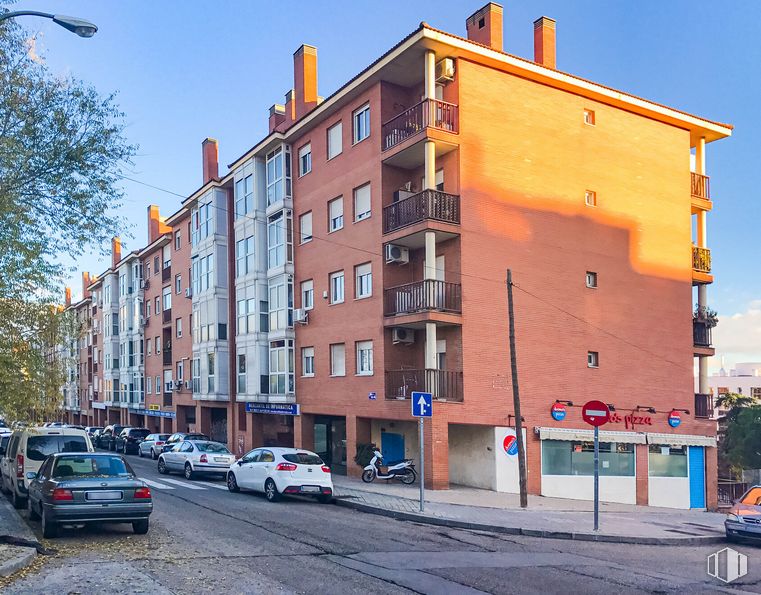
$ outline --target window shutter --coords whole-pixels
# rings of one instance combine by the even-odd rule
[[[354,190],[355,204],[355,220],[360,220],[369,216],[371,208],[371,189],[370,184],[367,184]]]

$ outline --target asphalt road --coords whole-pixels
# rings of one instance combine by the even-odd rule
[[[626,594],[647,592],[712,593],[720,590],[761,592],[761,547],[735,546],[749,556],[749,575],[727,586],[706,575],[706,556],[721,547],[683,547],[639,546],[527,538],[437,527],[395,520],[304,499],[289,499],[270,504],[262,496],[249,493],[230,494],[221,480],[208,479],[189,481],[178,475],[160,476],[153,461],[128,456],[139,475],[151,482],[155,507],[148,536],[134,536],[128,524],[63,530],[61,537],[44,543],[59,550],[55,556],[38,557],[42,561],[11,582],[0,582],[0,591],[7,594],[26,593],[321,593],[538,593]],[[40,536],[39,523],[30,522],[33,529]]]

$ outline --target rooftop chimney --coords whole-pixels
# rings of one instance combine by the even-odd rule
[[[147,207],[148,215],[148,244],[151,244],[157,240],[163,234],[171,232],[171,227],[164,223],[165,219],[160,216],[159,207],[156,205],[150,205]]]
[[[281,125],[286,119],[285,114],[285,106],[280,104],[273,104],[269,110],[269,132],[271,133]]]
[[[534,21],[534,61],[537,63],[549,68],[556,69],[556,20],[543,16]]]
[[[121,259],[121,241],[119,236],[114,236],[112,239],[112,269],[116,268]]]
[[[206,138],[202,143],[203,182],[204,185],[213,179],[218,179],[219,175],[218,166],[218,144],[217,140],[210,138]]]
[[[72,291],[70,287],[65,287],[65,306],[70,306],[71,304],[72,295]]]
[[[89,298],[91,294],[88,289],[88,288],[91,283],[90,272],[82,272],[82,285],[83,299]]]
[[[285,125],[286,127],[295,121],[296,117],[295,108],[296,101],[295,100],[295,91],[292,89],[285,94],[285,103],[284,107],[285,115]]]
[[[299,119],[313,108],[317,106],[318,101],[317,84],[317,47],[304,44],[293,54],[294,64],[295,120]]]
[[[503,10],[502,6],[493,2],[490,2],[466,19],[467,38],[473,41],[492,48],[499,51],[503,51]]]

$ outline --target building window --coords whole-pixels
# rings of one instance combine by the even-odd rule
[[[177,274],[176,276],[175,274],[175,293],[177,294],[181,294],[182,290],[182,283],[181,274]]]
[[[182,335],[182,319],[177,317],[176,322],[176,337],[181,339]]]
[[[586,287],[591,288],[597,288],[597,279],[598,277],[596,272],[586,271]]]
[[[207,353],[207,393],[215,393],[215,353]]]
[[[561,475],[592,476],[594,472],[594,445],[592,441],[577,441],[543,440],[541,444],[542,456],[542,475]],[[634,443],[599,442],[599,455],[600,461],[599,470],[601,476],[620,476],[635,477],[635,454]]]
[[[235,185],[235,210],[236,218],[247,214],[253,212],[253,175],[249,175],[237,181]]]
[[[155,314],[157,314],[158,315],[161,311],[161,298],[158,296],[156,296],[154,301],[155,307]]]
[[[162,288],[162,302],[164,311],[171,309],[171,296],[172,294],[170,285]]]
[[[308,242],[313,239],[312,232],[312,212],[310,211],[300,216],[299,220],[300,228],[300,243],[303,244]]]
[[[148,376],[145,381],[146,393],[148,394],[152,393],[152,377]]]
[[[244,394],[247,392],[246,383],[246,354],[238,354],[237,361],[237,390],[238,394]]]
[[[596,193],[595,191],[587,190],[585,192],[585,202],[587,206],[597,206],[597,202]]]
[[[330,344],[330,356],[331,376],[345,376],[345,346],[342,342],[341,344]]]
[[[594,126],[595,124],[595,112],[592,110],[585,109],[583,112],[583,116],[584,122],[585,124]]]
[[[366,138],[370,135],[370,106],[368,104],[356,110],[353,114],[353,140],[354,144],[358,143]]]
[[[200,358],[194,358],[192,365],[192,389],[194,393],[200,393]]]
[[[371,263],[366,263],[355,267],[355,295],[356,299],[360,299],[370,297],[372,294],[372,272]]]
[[[357,375],[373,375],[373,345],[372,341],[362,341],[356,343],[356,371]]]
[[[598,352],[592,351],[588,351],[587,358],[587,363],[589,368],[595,368],[599,367],[599,356]]]
[[[293,290],[292,280],[286,281],[285,277],[280,277],[270,280],[269,295],[269,331],[282,330],[292,326]]]
[[[312,160],[311,143],[307,143],[298,150],[299,168],[299,176],[303,176],[310,172],[312,168]]]
[[[181,247],[181,231],[179,230],[177,231],[176,231],[174,235],[174,239],[175,251],[179,250]]]
[[[284,157],[282,149],[279,148],[267,154],[266,161],[267,206],[269,206],[283,200],[285,195],[284,176]]]
[[[268,218],[268,268],[274,268],[285,264],[285,236],[283,212],[282,211]]]
[[[340,271],[330,274],[330,304],[344,303],[344,271]]]
[[[342,152],[342,123],[339,122],[327,130],[327,156],[328,160],[332,159]]]
[[[151,266],[150,261],[146,261],[145,267],[146,275],[146,279],[148,279],[150,277],[151,273]]]
[[[357,222],[370,217],[371,213],[371,187],[369,183],[354,189],[354,220]]]
[[[254,236],[247,237],[236,242],[236,278],[255,271],[254,252]]]
[[[184,362],[182,361],[178,361],[176,365],[176,379],[181,382],[184,378]]]
[[[302,376],[309,377],[314,377],[314,347],[303,347],[302,350]]]
[[[343,200],[341,196],[330,201],[328,204],[329,222],[328,231],[333,232],[343,228]]]
[[[192,244],[195,246],[202,240],[206,238],[213,232],[212,217],[212,209],[213,207],[211,203],[200,205],[200,206],[192,212],[191,216],[192,238]],[[157,261],[153,264],[157,267]]]
[[[293,372],[294,366],[293,357],[293,340],[282,340],[270,342],[269,381],[269,394],[289,394],[294,392],[294,383]]]
[[[310,279],[301,283],[301,307],[306,310],[311,310],[314,306],[314,297],[313,280]]]
[[[154,393],[157,395],[161,393],[161,378],[158,374],[155,378]]]
[[[149,356],[152,354],[152,343],[149,338],[146,342],[146,355]]]
[[[688,477],[687,446],[672,446],[666,445],[650,444],[648,448],[648,475],[654,477]]]

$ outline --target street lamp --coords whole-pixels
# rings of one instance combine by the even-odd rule
[[[97,26],[90,22],[80,18],[63,15],[57,15],[36,11],[28,11],[16,11],[0,14],[0,22],[12,18],[19,16],[37,16],[52,19],[55,23],[76,34],[81,37],[88,38],[93,36],[97,31]]]

